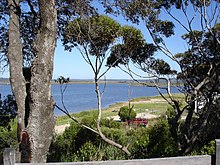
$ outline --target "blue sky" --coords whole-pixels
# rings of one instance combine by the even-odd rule
[[[55,55],[54,70],[54,74],[53,78],[57,78],[61,75],[65,77],[69,77],[72,79],[92,79],[93,77],[93,73],[91,69],[88,64],[84,61],[80,54],[76,49],[72,52],[67,52],[63,49],[61,41],[58,41],[58,42]],[[176,31],[176,35],[172,37],[167,40],[167,44],[169,48],[174,54],[177,53],[182,52],[185,47],[185,42],[179,38],[183,33],[182,34],[181,28],[177,26]],[[115,20],[123,25],[131,25],[141,30],[144,35],[147,42],[151,42],[151,39],[143,23],[142,22],[138,25],[125,21],[123,17],[116,17],[110,16]],[[112,68],[107,72],[106,77],[108,79],[130,79],[130,76],[129,76],[118,68]],[[167,57],[158,52],[156,55],[159,58],[161,58],[169,62],[173,68],[178,70],[179,69],[176,63],[172,61]],[[143,74],[139,71],[136,71],[141,74]]]
[[[67,52],[63,49],[61,41],[58,41],[58,42],[55,54],[54,71],[54,73],[53,78],[57,78],[61,75],[65,77],[69,77],[72,79],[91,79],[93,78],[93,74],[92,70],[89,66],[83,59],[80,54],[76,49],[72,52]],[[179,38],[182,34],[181,29],[177,29],[176,34],[176,35],[170,38],[167,43],[168,47],[170,48],[173,53],[177,53],[183,51],[185,41],[179,40]],[[151,39],[143,23],[141,21],[139,25],[133,24],[131,22],[127,22],[122,16],[115,17],[111,15],[109,16],[111,17],[122,25],[131,25],[141,30],[144,35],[147,42],[151,42]],[[108,79],[130,79],[130,76],[129,76],[118,68],[112,68],[107,72],[106,77]],[[177,65],[168,58],[163,55],[159,53],[156,53],[156,57],[164,59],[170,63],[173,68],[178,70],[179,69]],[[102,8],[99,7],[99,12],[103,12]],[[141,74],[143,74],[139,71],[136,71]]]
[[[58,42],[58,46],[56,50],[55,56],[55,60],[54,79],[61,75],[65,77],[69,77],[72,79],[93,79],[93,74],[91,69],[88,65],[83,59],[77,50],[70,53],[64,51],[62,47],[61,42]],[[174,21],[175,27],[175,35],[165,40],[167,46],[170,51],[174,54],[186,51],[188,47],[185,41],[181,39],[181,36],[186,33],[186,30],[181,26],[169,17],[168,17],[166,13],[162,13],[160,17],[164,20],[170,20]],[[140,22],[139,25],[133,24],[131,22],[127,22],[122,16],[115,17],[111,15],[108,15],[111,17],[122,25],[131,25],[141,30],[145,38],[148,43],[152,42],[151,38],[143,22]],[[109,72],[105,75],[107,79],[130,79],[130,77],[125,73],[118,68],[111,68]],[[201,30],[200,22],[200,18],[197,12],[196,16],[192,6],[188,6],[187,10],[187,14],[189,19],[194,18],[192,22],[192,26],[194,30]],[[179,66],[173,61],[163,54],[157,51],[156,57],[163,59],[169,63],[174,70],[180,71]],[[186,18],[183,13],[178,10],[172,10],[172,14],[179,19],[181,23],[187,26]],[[99,4],[95,4],[99,11],[99,12],[103,14],[103,8]],[[212,11],[212,6],[208,8],[209,15]],[[136,70],[139,74],[143,75],[142,72]]]
[[[88,64],[84,61],[80,54],[76,49],[71,52],[67,52],[63,50],[62,44],[60,40],[58,40],[58,41],[55,53],[54,66],[54,71],[53,78],[55,79],[59,77],[60,76],[69,77],[72,79],[91,79],[93,78],[93,74],[91,69]],[[181,35],[185,33],[185,31],[181,27],[176,24],[175,27],[176,25],[175,31],[176,35],[168,39],[167,40],[167,45],[168,47],[174,54],[186,50],[186,43],[182,40],[180,38]],[[130,79],[130,77],[125,73],[119,69],[117,68],[112,68],[106,75],[107,80],[108,79]],[[147,42],[151,42],[151,39],[143,23],[138,24],[140,25],[133,25],[137,28],[141,29],[142,33],[143,33]],[[159,58],[161,58],[170,63],[173,69],[177,69],[178,71],[178,66],[168,58],[158,52],[156,55]],[[117,21],[123,25],[132,25],[132,24],[128,22],[127,22],[121,17],[116,17],[110,16],[113,18]],[[7,71],[3,73],[0,73],[0,77],[9,77],[9,73]],[[99,7],[99,9],[102,13],[102,8]],[[177,16],[181,19],[182,15]],[[183,19],[180,21],[184,21],[184,19]],[[166,19],[166,17],[163,18]]]

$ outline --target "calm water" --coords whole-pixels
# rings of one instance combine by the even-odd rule
[[[77,112],[85,110],[94,109],[98,108],[97,107],[97,103],[95,89],[94,84],[69,84],[64,95],[64,102],[70,113],[71,112]],[[106,108],[106,107],[117,102],[121,102],[126,101],[130,98],[133,98],[147,96],[153,96],[158,95],[158,93],[156,89],[152,87],[134,86],[130,86],[126,84],[107,84],[105,89],[103,89],[104,85],[100,85],[100,91],[101,91],[105,90],[102,99],[102,107]],[[57,104],[57,105],[62,106],[61,101],[60,85],[54,85],[53,84],[52,89],[53,96]],[[4,96],[12,92],[11,91],[10,85],[0,85],[0,93]],[[64,114],[57,109],[55,109],[55,115],[61,115]],[[177,93],[178,93],[178,89],[172,88],[172,92]]]

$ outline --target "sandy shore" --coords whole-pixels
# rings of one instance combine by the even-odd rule
[[[55,133],[58,134],[62,134],[65,130],[66,128],[70,126],[70,124],[65,124],[61,125],[55,126]]]

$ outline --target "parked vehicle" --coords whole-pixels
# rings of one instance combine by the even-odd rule
[[[132,120],[128,120],[127,123],[130,125],[142,126],[146,126],[148,123],[147,119],[141,118],[136,118]]]

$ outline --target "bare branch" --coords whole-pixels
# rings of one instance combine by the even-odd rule
[[[78,124],[83,127],[97,134],[98,134],[98,132],[90,127],[87,126],[81,123],[75,118],[71,115],[70,114],[67,110],[68,109],[63,110],[62,108],[55,104],[56,109],[57,108],[65,114],[71,119]]]
[[[101,98],[99,90],[97,81],[95,81],[96,91],[98,103],[98,113],[99,111],[98,116],[97,123],[97,127],[99,134],[103,140],[112,145],[120,149],[125,152],[129,157],[131,154],[128,150],[128,148],[127,148],[129,145],[126,147],[123,146],[119,144],[114,141],[110,140],[111,139],[106,138],[106,136],[102,133],[100,125],[101,120],[101,116],[102,112],[101,114],[102,109],[101,102]]]

